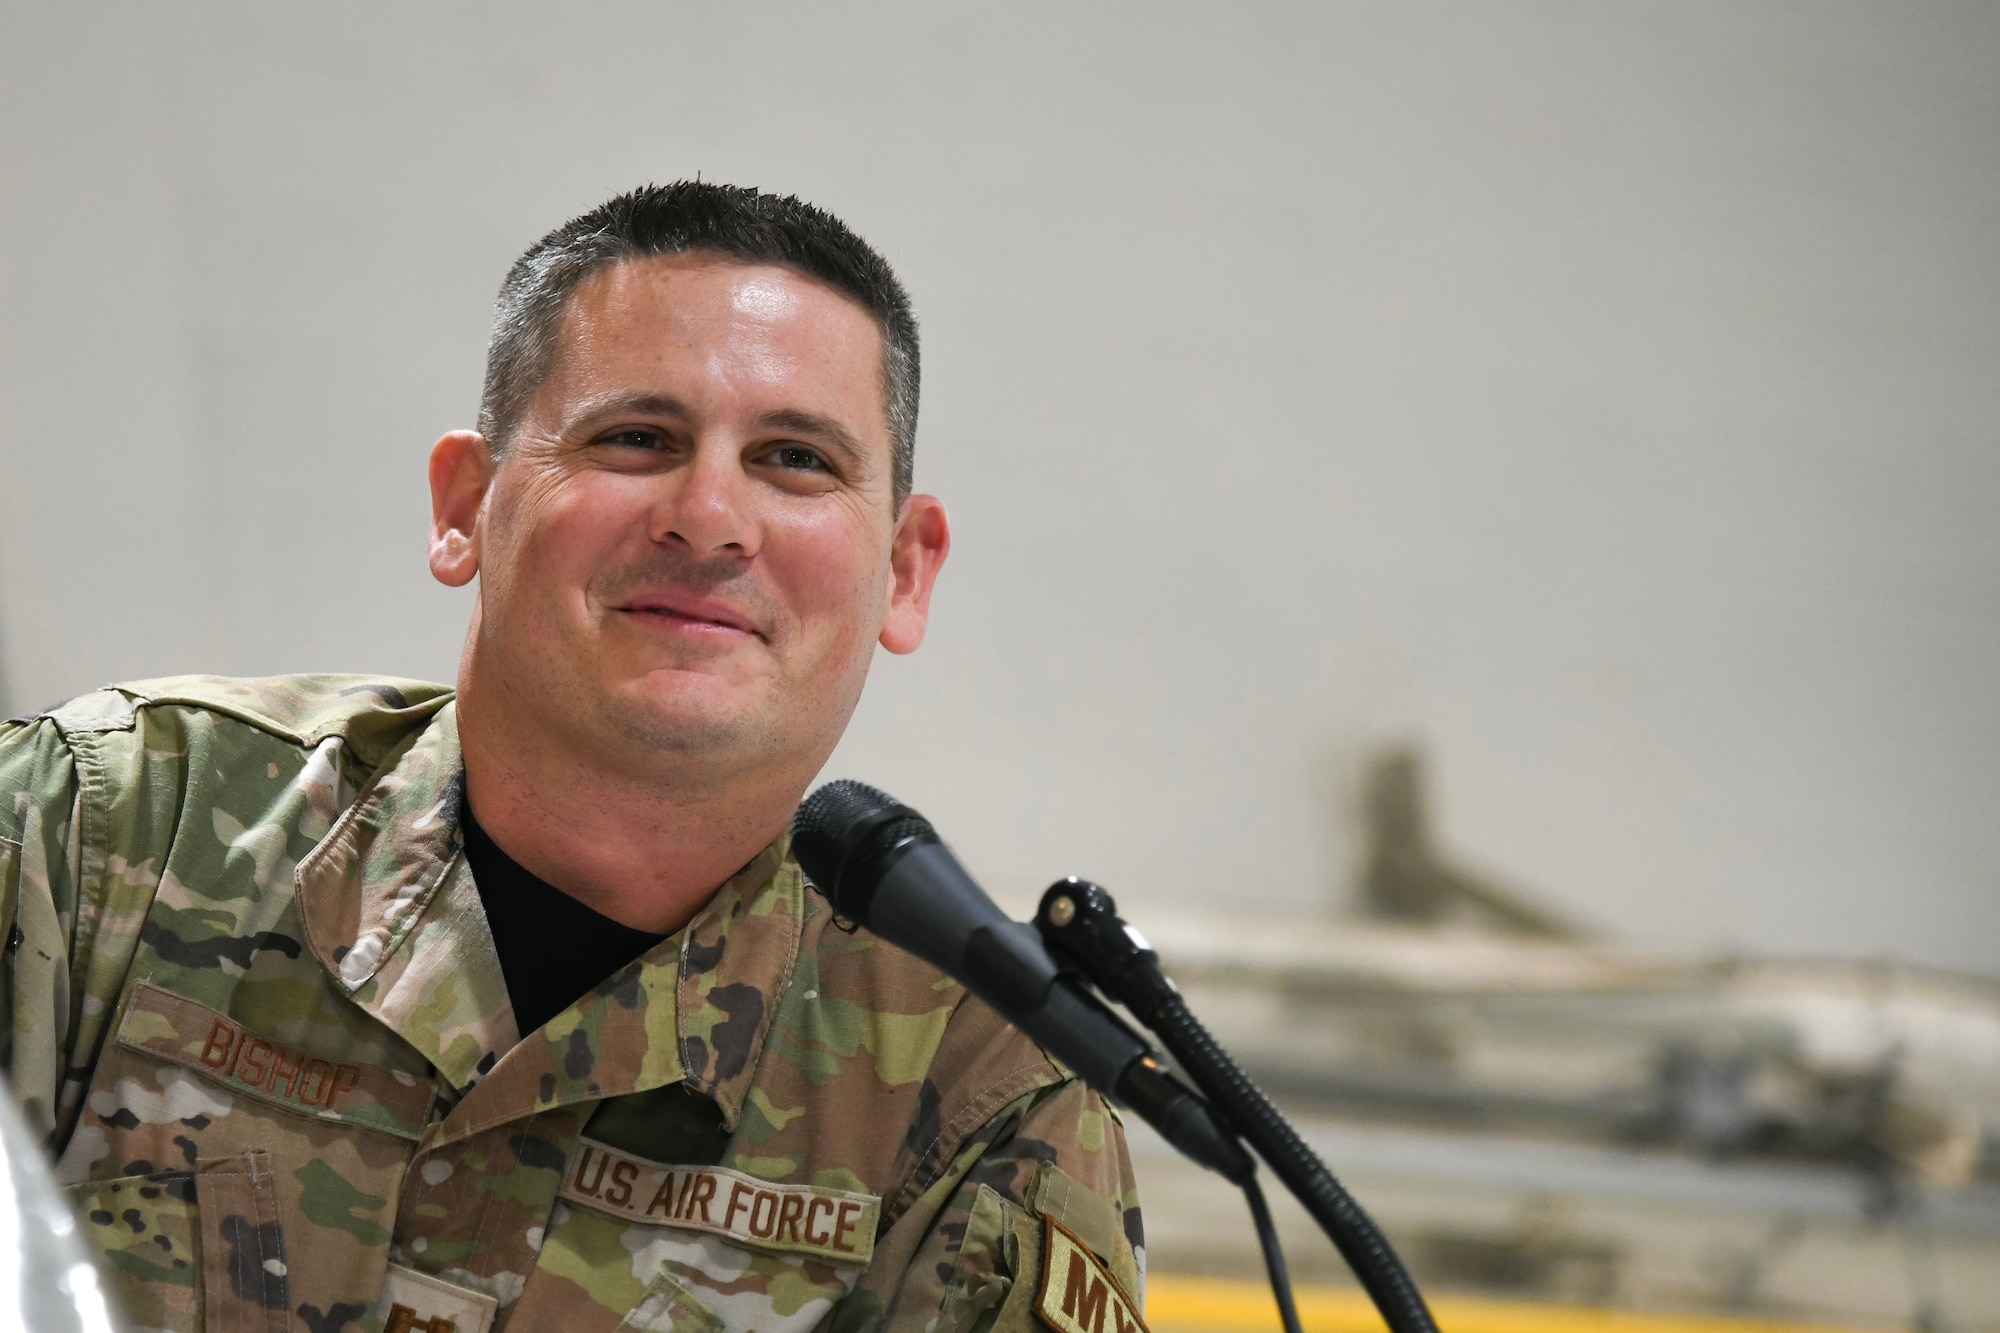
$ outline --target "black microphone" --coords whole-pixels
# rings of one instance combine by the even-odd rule
[[[808,877],[842,915],[957,979],[1102,1094],[1135,1112],[1190,1158],[1240,1184],[1254,1173],[1254,1162],[1201,1098],[1165,1071],[1146,1042],[1084,985],[1060,970],[1032,924],[1013,921],[984,893],[922,815],[857,780],[841,780],[820,787],[800,806],[792,826],[792,849]]]

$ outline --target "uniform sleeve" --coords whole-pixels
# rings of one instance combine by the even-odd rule
[[[1010,1333],[1046,1329],[1035,1314],[1051,1226],[1094,1258],[1135,1313],[1143,1304],[1143,1230],[1131,1165],[1120,1120],[1097,1093],[1075,1079],[1022,1097],[999,1112],[962,1147],[951,1165],[918,1205],[937,1209],[935,1220],[904,1274],[888,1309],[884,1327],[892,1333]],[[1106,1317],[1102,1327],[1111,1331],[1119,1322]]]
[[[81,795],[74,758],[62,734],[51,721],[0,724],[0,939],[0,1062],[29,1126],[44,1137],[53,1134],[71,1021],[70,948],[76,921]]]

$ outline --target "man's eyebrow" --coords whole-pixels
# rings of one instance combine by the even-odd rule
[[[765,414],[758,421],[764,429],[806,436],[827,444],[848,456],[850,463],[864,467],[870,458],[863,442],[842,423],[831,417],[798,409],[783,409]]]
[[[612,390],[581,399],[572,404],[566,414],[565,426],[572,429],[578,424],[598,417],[624,414],[685,419],[691,415],[683,403],[670,395],[624,390]]]

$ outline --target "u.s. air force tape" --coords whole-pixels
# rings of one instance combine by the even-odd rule
[[[1041,1320],[1059,1333],[1148,1333],[1137,1309],[1106,1268],[1071,1232],[1053,1220],[1045,1218],[1046,1236],[1040,1285],[1035,1308]]]
[[[662,1164],[634,1157],[585,1138],[571,1156],[558,1192],[561,1199],[639,1223],[705,1230],[757,1248],[809,1254],[838,1262],[865,1263],[871,1258],[881,1206],[876,1196],[807,1184],[777,1184],[720,1166]]]

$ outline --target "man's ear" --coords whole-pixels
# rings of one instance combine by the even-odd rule
[[[432,448],[429,461],[429,479],[433,505],[433,522],[429,539],[429,566],[436,580],[450,587],[464,586],[477,575],[479,563],[479,520],[483,503],[495,466],[483,436],[473,431],[453,431],[441,437]]]
[[[949,524],[944,504],[934,496],[917,494],[905,499],[892,542],[891,559],[893,579],[889,602],[879,640],[882,646],[894,654],[912,653],[924,640],[931,592],[951,546]]]

